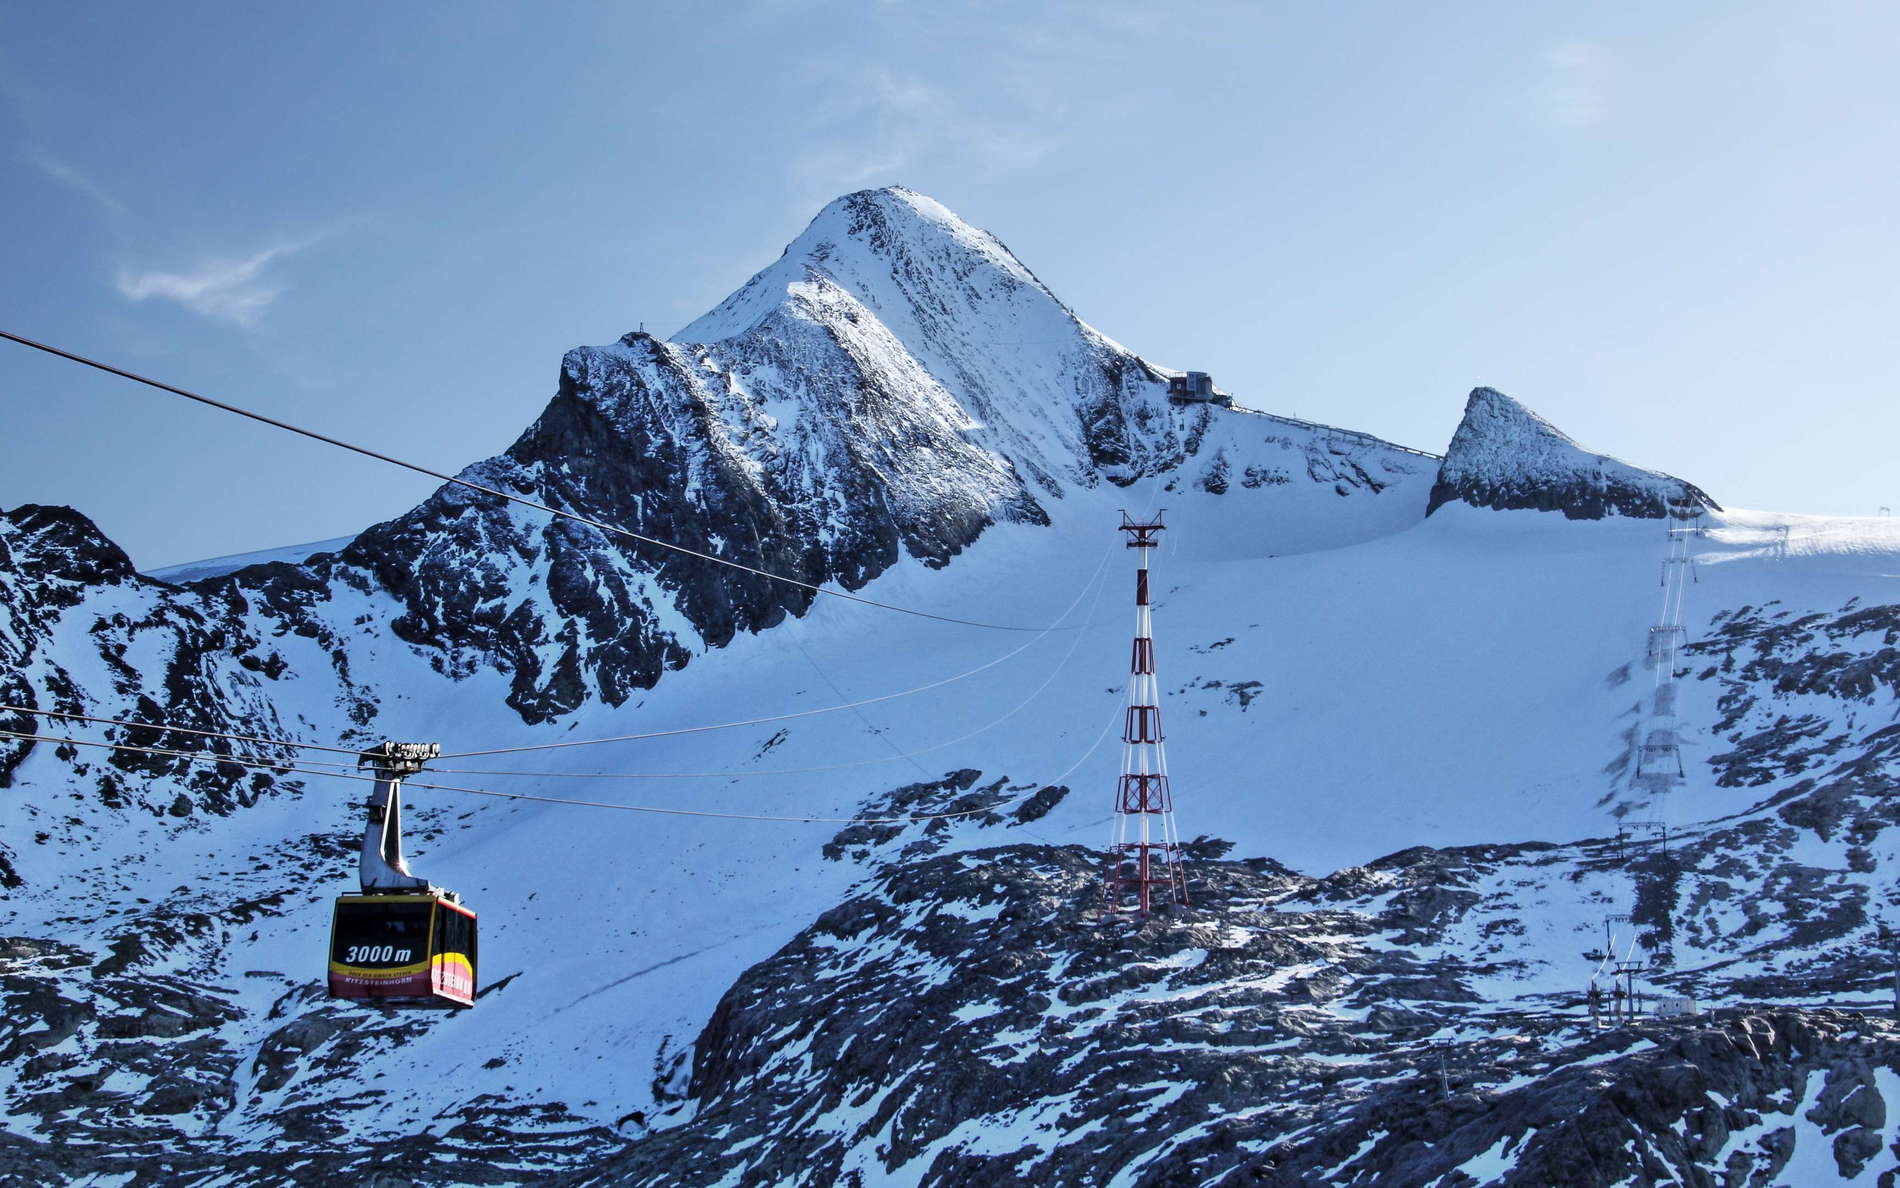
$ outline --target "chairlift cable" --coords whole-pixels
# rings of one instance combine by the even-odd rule
[[[22,741],[83,746],[179,758],[194,762],[234,765],[302,775],[315,775],[374,782],[374,778],[336,771],[299,767],[296,760],[277,760],[256,756],[239,756],[210,751],[190,751],[117,742],[35,734],[0,729],[0,738],[10,738]]]
[[[458,792],[514,800],[655,814],[788,823],[861,824],[905,824],[992,814],[1026,803],[1040,793],[1040,789],[981,808],[886,818],[861,817],[845,818],[788,816],[731,813],[665,808],[542,796],[406,781],[403,786]],[[1119,703],[1117,710],[1091,744],[1069,767],[1042,786],[1058,786],[1091,757],[1122,718]]]
[[[727,567],[823,595],[907,615],[950,624],[1011,632],[1047,632],[1050,628],[992,623],[923,611],[788,577],[636,532],[477,483],[154,379],[86,356],[0,329],[0,337],[30,348],[267,425],[441,481],[590,526],[596,530]]]
[[[997,813],[1032,799],[1041,790],[975,809],[885,817],[828,817],[735,813],[559,798],[405,780],[403,786],[514,800],[658,815],[787,823],[857,825],[917,823]],[[305,769],[274,761],[109,742],[47,736],[0,730],[0,737],[23,741],[86,746],[176,757],[190,761],[264,768],[301,776],[318,776],[370,783],[378,782],[376,777],[332,771]],[[1087,751],[1049,784],[1057,784],[1074,772],[1101,744],[1118,719],[1112,718]]]
[[[653,739],[780,722],[845,710],[919,694],[968,678],[1012,659],[1060,627],[1087,594],[1089,584],[1085,583],[1075,599],[1049,627],[1043,629],[1033,638],[1007,653],[965,672],[905,690],[828,707],[717,724],[582,740],[574,740],[459,752],[445,752],[439,757],[445,759],[480,757]],[[1160,478],[1158,473],[1151,485],[1149,504],[1151,508],[1158,497]],[[1113,549],[1112,545],[1098,564],[1097,575],[1102,572]]]
[[[463,758],[567,748],[688,735],[816,716],[908,697],[956,683],[1011,660],[1059,628],[1052,626],[1010,651],[969,670],[915,687],[851,702],[756,718],[593,739],[575,740],[442,754],[441,758]],[[354,756],[360,753],[357,749],[337,747],[145,723],[0,704],[0,710],[32,715],[49,715],[130,728],[183,733],[270,745],[306,748]]]
[[[340,747],[183,727],[139,722],[60,711],[4,704],[0,704],[0,710],[34,716],[48,716],[167,733],[179,733],[275,746],[308,749],[357,756],[360,749]]]
[[[1018,714],[1044,693],[1074,656],[1083,638],[1078,633],[1072,639],[1069,649],[1038,687],[1005,713],[982,726],[954,738],[913,750],[842,763],[785,769],[672,772],[592,772],[446,768],[431,768],[442,774],[570,779],[639,780],[749,778],[760,777],[815,774],[854,769],[916,758],[962,743],[986,733]],[[1104,587],[1092,578],[1090,584],[1095,585],[1097,607]],[[472,752],[442,756],[448,758],[490,753]],[[1098,567],[1096,578],[1100,576],[1103,567]]]
[[[444,752],[440,758],[451,759],[541,751],[664,738],[781,722],[837,712],[904,698],[937,689],[979,674],[1015,658],[1054,631],[1060,629],[1060,617],[1056,624],[1041,630],[1038,634],[1010,651],[964,672],[899,691],[828,706],[749,719],[598,738],[541,743],[458,752]]]
[[[462,758],[641,740],[715,731],[820,715],[915,695],[961,681],[1014,658],[1055,630],[1080,601],[1080,595],[1052,626],[1018,647],[975,668],[912,688],[846,703],[766,717],[637,734],[465,752],[444,753],[441,758]],[[12,705],[0,703],[0,711],[36,716],[48,716],[167,733],[179,733],[273,746],[300,748],[354,756],[361,754],[359,749],[262,737]],[[465,774],[517,774],[500,772],[471,772]],[[938,746],[947,746],[964,739],[957,739]],[[322,762],[315,760],[301,760],[305,763]]]

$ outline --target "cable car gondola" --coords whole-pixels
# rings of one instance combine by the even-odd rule
[[[362,765],[374,767],[377,782],[369,804],[369,819],[361,851],[359,892],[339,894],[334,908],[329,963],[329,990],[332,997],[373,1001],[381,1005],[415,1007],[467,1007],[473,1004],[476,990],[476,914],[461,903],[458,895],[411,874],[401,852],[400,781],[438,753],[437,745],[386,743],[362,755]]]
[[[475,988],[476,914],[442,894],[344,894],[336,899],[328,982],[333,997],[379,1000],[394,1005],[471,1006]]]

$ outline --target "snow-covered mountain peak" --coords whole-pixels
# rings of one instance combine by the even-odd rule
[[[973,227],[936,200],[899,186],[853,192],[829,203],[775,261],[711,311],[676,334],[676,340],[712,344],[750,331],[787,303],[800,301],[813,281],[828,281],[870,309],[901,337],[941,316],[982,323],[1007,345],[1053,337],[1094,336],[994,235]]]
[[[761,412],[774,423],[782,449],[838,455],[837,444],[882,473],[921,436],[941,452],[979,451],[979,469],[1003,468],[1005,482],[984,481],[983,516],[995,519],[999,497],[1010,502],[1054,496],[1070,485],[1122,484],[1179,464],[1211,419],[1205,409],[1169,410],[1163,373],[1085,324],[993,235],[977,229],[934,200],[899,186],[851,193],[828,204],[778,259],[708,314],[683,329],[674,340],[697,354],[701,374],[725,376],[731,412]]]
[[[960,250],[1027,283],[1037,284],[1034,277],[994,235],[971,225],[937,200],[899,185],[858,191],[835,200],[821,210],[804,233],[788,248],[788,255],[806,254],[819,261],[830,257],[845,243],[861,244],[867,251],[893,261],[946,249]]]
[[[1453,442],[1463,440],[1474,447],[1482,444],[1509,447],[1541,442],[1557,448],[1583,453],[1583,446],[1526,405],[1493,388],[1480,385],[1469,394],[1463,420]]]
[[[1718,507],[1702,490],[1674,476],[1633,466],[1605,454],[1594,454],[1525,405],[1491,387],[1477,387],[1471,393],[1461,422],[1453,437],[1430,498],[1430,511],[1454,500],[1485,508],[1559,510],[1571,519],[1599,519],[1609,515],[1661,518],[1668,502]]]

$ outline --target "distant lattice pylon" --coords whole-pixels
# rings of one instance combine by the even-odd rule
[[[1671,501],[1665,507],[1667,546],[1661,574],[1662,606],[1657,625],[1649,629],[1648,659],[1655,674],[1655,685],[1637,756],[1637,785],[1649,794],[1647,827],[1666,853],[1668,849],[1668,797],[1684,784],[1685,772],[1680,752],[1678,663],[1686,635],[1682,610],[1688,586],[1697,580],[1690,541],[1701,532],[1703,510],[1699,504]]]
[[[1159,897],[1184,906],[1188,901],[1168,774],[1158,698],[1150,596],[1150,554],[1164,525],[1159,514],[1151,522],[1132,521],[1124,511],[1120,530],[1128,535],[1127,547],[1138,550],[1135,633],[1132,650],[1121,767],[1117,793],[1115,838],[1108,855],[1105,883],[1105,912],[1112,914],[1131,909],[1145,918]]]

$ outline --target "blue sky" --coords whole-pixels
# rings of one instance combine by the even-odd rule
[[[1593,448],[1684,475],[1731,505],[1851,515],[1900,504],[1895,328],[1900,325],[1900,7],[1884,4],[975,4],[761,0],[729,4],[0,5],[0,325],[450,470],[505,447],[550,397],[561,352],[637,327],[670,334],[771,261],[826,200],[854,189],[901,181],[1000,235],[1083,318],[1158,363],[1207,369],[1246,402],[1442,450],[1472,385],[1501,387]],[[69,503],[89,513],[145,567],[349,533],[416,503],[428,482],[0,344],[0,403],[9,433],[0,504]]]

